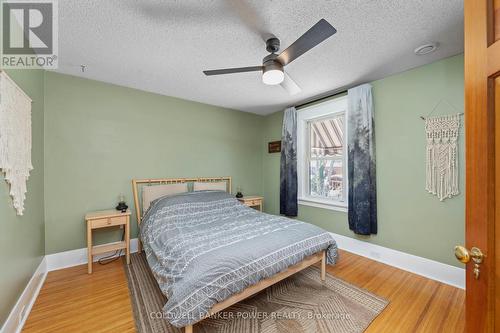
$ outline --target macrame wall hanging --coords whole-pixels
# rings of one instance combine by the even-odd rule
[[[458,141],[460,126],[460,114],[450,115],[424,118],[427,142],[426,155],[426,190],[436,196],[442,201],[446,199],[459,194]]]
[[[31,100],[4,71],[0,71],[0,168],[5,175],[5,180],[10,186],[10,193],[17,215],[23,215],[24,207],[24,202],[27,190],[27,181],[30,172],[33,168],[31,161]]]

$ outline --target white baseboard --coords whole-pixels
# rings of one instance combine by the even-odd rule
[[[342,235],[331,233],[337,242],[339,248],[413,273],[463,289],[465,289],[465,270],[457,267],[445,264],[432,260],[362,241]],[[87,248],[78,249],[52,254],[46,256],[47,264],[47,270],[51,271],[83,264],[87,264]],[[137,237],[131,240],[131,253],[137,252]],[[96,256],[93,261],[97,261],[100,257]]]
[[[39,293],[47,275],[47,270],[46,259],[44,257],[35,271],[32,276],[21,295],[12,309],[4,324],[0,330],[1,333],[19,333],[22,329]]]
[[[355,254],[399,268],[458,288],[465,289],[465,269],[449,265],[388,248],[337,234],[331,233],[335,239],[339,248]]]
[[[87,263],[87,248],[78,249],[62,252],[51,254],[45,256],[47,263],[47,271],[52,271],[56,270],[75,266],[85,264]],[[130,240],[130,252],[132,253],[137,252],[137,246],[138,242],[136,238]],[[100,255],[94,256],[93,261],[95,262],[101,258],[109,255],[109,253]]]

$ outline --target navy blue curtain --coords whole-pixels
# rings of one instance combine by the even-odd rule
[[[370,84],[365,84],[348,90],[348,185],[348,214],[349,228],[357,234],[368,235],[377,233],[377,209],[376,184],[375,139],[372,93],[372,88]]]
[[[293,217],[297,215],[298,209],[297,188],[298,184],[297,177],[297,115],[295,107],[285,109],[282,130],[282,144],[280,170],[280,214]]]

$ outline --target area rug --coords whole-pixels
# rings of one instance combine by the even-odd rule
[[[232,332],[237,333],[247,332],[251,333],[298,332],[324,333],[329,332],[342,333],[347,332],[352,333],[363,332],[387,305],[388,301],[369,292],[354,286],[328,274],[325,282],[320,281],[320,270],[315,267],[310,267],[225,310],[214,317],[206,319],[194,325],[194,333]],[[125,267],[137,331],[141,333],[181,333],[185,330],[170,325],[165,319],[160,318],[166,300],[149,268],[143,253],[131,255],[131,264]]]

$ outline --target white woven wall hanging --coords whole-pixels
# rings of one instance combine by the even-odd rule
[[[458,140],[460,125],[460,114],[435,117],[425,119],[425,126],[427,141],[426,164],[426,190],[436,196],[442,201],[455,195],[459,195],[459,186],[458,181],[459,177],[458,164]]]
[[[3,70],[0,73],[0,167],[5,175],[5,180],[10,186],[10,192],[17,215],[23,215],[24,207],[24,202],[27,190],[27,181],[30,172],[33,168],[31,160],[31,100],[15,83]]]

